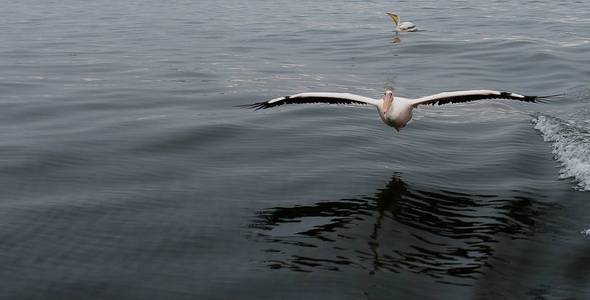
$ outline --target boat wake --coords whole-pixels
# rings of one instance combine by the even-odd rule
[[[575,189],[586,191],[590,191],[590,130],[572,122],[570,122],[551,116],[539,114],[534,116],[533,123],[535,124],[534,128],[541,132],[545,141],[551,142],[555,159],[561,163],[560,178],[572,178],[575,184]]]

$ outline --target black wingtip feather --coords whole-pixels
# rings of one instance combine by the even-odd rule
[[[239,105],[235,106],[237,107],[256,110],[265,109],[270,107],[273,106],[266,101],[264,102],[258,102],[251,104],[247,104]]]
[[[550,100],[553,98],[561,98],[566,96],[566,93],[558,93],[560,94],[545,95],[541,96],[537,96],[537,100],[542,100],[538,102],[546,103],[551,101],[547,101]]]

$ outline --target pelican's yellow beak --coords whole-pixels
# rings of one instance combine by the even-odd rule
[[[392,12],[385,13],[388,15],[392,18],[392,20],[395,24],[397,26],[399,22],[399,20],[400,20],[398,15]]]

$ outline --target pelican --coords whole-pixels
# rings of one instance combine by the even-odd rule
[[[366,105],[371,105],[377,108],[380,117],[383,122],[399,131],[406,126],[412,118],[412,111],[420,105],[439,105],[453,103],[458,103],[489,99],[501,99],[516,100],[526,102],[543,102],[543,99],[559,95],[543,96],[529,96],[508,92],[489,90],[468,90],[462,91],[444,92],[428,96],[412,99],[400,97],[394,97],[393,91],[387,89],[381,99],[376,99],[348,93],[314,92],[301,93],[246,105],[241,106],[257,110],[270,108],[286,104],[303,104],[316,103],[339,104]]]
[[[388,12],[385,14],[389,15],[396,26],[395,31],[398,32],[413,32],[418,30],[415,24],[411,22],[400,22],[400,16],[393,12]]]

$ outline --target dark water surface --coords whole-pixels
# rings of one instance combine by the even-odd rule
[[[385,1],[92,1],[0,1],[0,248],[0,299],[590,299],[590,237],[584,234],[590,222],[590,1],[404,1],[393,3]],[[351,92],[378,98],[387,87],[408,98],[449,90],[491,88],[539,95],[566,92],[566,96],[546,105],[493,101],[425,108],[415,112],[415,121],[399,134],[381,123],[373,109],[317,106],[294,106],[254,112],[234,107],[301,91]],[[396,36],[385,12],[393,8],[423,31]]]

